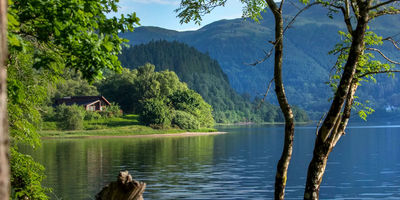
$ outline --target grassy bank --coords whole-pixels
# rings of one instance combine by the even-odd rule
[[[147,126],[141,125],[138,119],[140,117],[137,115],[126,115],[121,117],[111,118],[104,119],[104,118],[93,120],[88,121],[84,121],[82,130],[58,130],[56,122],[44,122],[41,131],[39,131],[41,137],[74,137],[97,136],[118,136],[139,135],[162,134],[182,133],[187,132],[214,132],[218,130],[210,128],[203,129],[189,130],[178,129],[176,128],[160,129],[154,129]]]

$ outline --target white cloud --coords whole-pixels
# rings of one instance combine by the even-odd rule
[[[179,5],[180,1],[178,0],[129,0],[129,1],[137,3],[150,4],[155,4],[172,5]]]

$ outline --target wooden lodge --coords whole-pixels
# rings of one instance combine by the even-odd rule
[[[68,96],[70,97],[66,97],[60,98],[55,100],[55,105],[62,105],[60,104],[71,105],[75,104],[81,106],[82,106],[86,109],[84,110],[96,111],[100,111],[104,109],[107,106],[112,105],[102,96]]]

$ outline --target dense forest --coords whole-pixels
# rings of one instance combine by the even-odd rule
[[[145,44],[150,41],[164,39],[170,41],[175,40],[186,43],[207,54],[212,58],[218,61],[222,69],[226,73],[233,88],[240,94],[247,94],[251,97],[261,98],[265,93],[267,86],[273,75],[272,58],[256,66],[247,65],[264,57],[265,53],[269,51],[272,45],[266,42],[273,39],[273,18],[271,12],[265,12],[260,23],[242,19],[222,20],[209,24],[196,31],[185,31],[181,32],[155,27],[140,27],[132,33],[125,33],[119,35],[130,40],[131,45]],[[284,38],[284,64],[283,77],[288,98],[290,103],[299,106],[307,111],[311,118],[318,119],[323,115],[323,111],[327,109],[331,91],[326,82],[331,74],[337,57],[326,53],[333,49],[336,42],[340,40],[339,30],[345,30],[345,25],[341,22],[342,16],[331,13],[331,19],[324,8],[317,6],[309,9],[298,17],[295,22],[287,31]],[[378,111],[381,111],[381,115],[388,114],[384,108],[394,106],[393,112],[399,112],[398,92],[395,86],[400,80],[396,75],[394,79],[387,79],[385,75],[377,75],[377,82],[363,83],[364,87],[357,92],[360,101],[365,104],[368,99],[368,105]],[[371,22],[371,29],[381,36],[386,37],[395,35],[399,29],[400,16],[385,16]],[[392,58],[399,58],[395,48],[389,45],[385,45],[379,48],[388,56]],[[289,19],[297,13],[297,8],[291,4],[286,4],[284,18]],[[277,102],[273,92],[267,97],[269,102]],[[388,26],[393,27],[390,29],[384,28]],[[317,18],[319,23],[314,23]]]
[[[181,82],[175,73],[170,71],[155,72],[155,65],[147,64],[134,70],[124,69],[123,74],[113,74],[97,84],[99,89],[100,93],[108,97],[111,101],[116,102],[120,105],[124,112],[131,113],[136,113],[140,114],[141,122],[156,128],[160,127],[162,128],[174,125],[184,129],[195,129],[213,126],[214,120],[211,113],[212,109],[210,105],[206,103],[200,95],[187,87],[185,83]]]
[[[147,44],[138,45],[131,48],[123,49],[120,59],[122,66],[133,69],[148,63],[153,63],[156,67],[156,71],[169,70],[174,71],[182,81],[188,84],[188,87],[196,91],[213,107],[215,120],[219,123],[246,122],[270,122],[283,121],[283,117],[278,107],[267,102],[261,103],[259,99],[251,101],[249,96],[244,95],[240,95],[232,88],[226,75],[221,69],[217,61],[210,58],[209,55],[199,52],[194,48],[179,42],[168,42],[164,40],[152,41]],[[309,117],[300,109],[295,106],[295,112],[296,120],[301,121],[307,121]]]

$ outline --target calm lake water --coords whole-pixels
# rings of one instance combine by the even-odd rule
[[[95,194],[110,181],[114,181],[120,170],[129,170],[135,179],[146,182],[147,188],[144,196],[146,200],[155,199],[271,199],[273,195],[275,167],[281,153],[283,136],[283,126],[242,126],[238,127],[219,128],[229,133],[223,135],[186,137],[152,138],[96,139],[80,139],[44,140],[41,148],[31,154],[46,167],[47,177],[44,184],[53,188],[52,199],[64,199],[68,200],[93,199]],[[393,125],[383,126],[351,126],[330,155],[320,194],[320,199],[400,199],[400,126]],[[315,126],[309,127],[298,127],[296,131],[293,157],[289,170],[287,185],[286,199],[302,199],[308,164],[311,158],[315,135]]]

